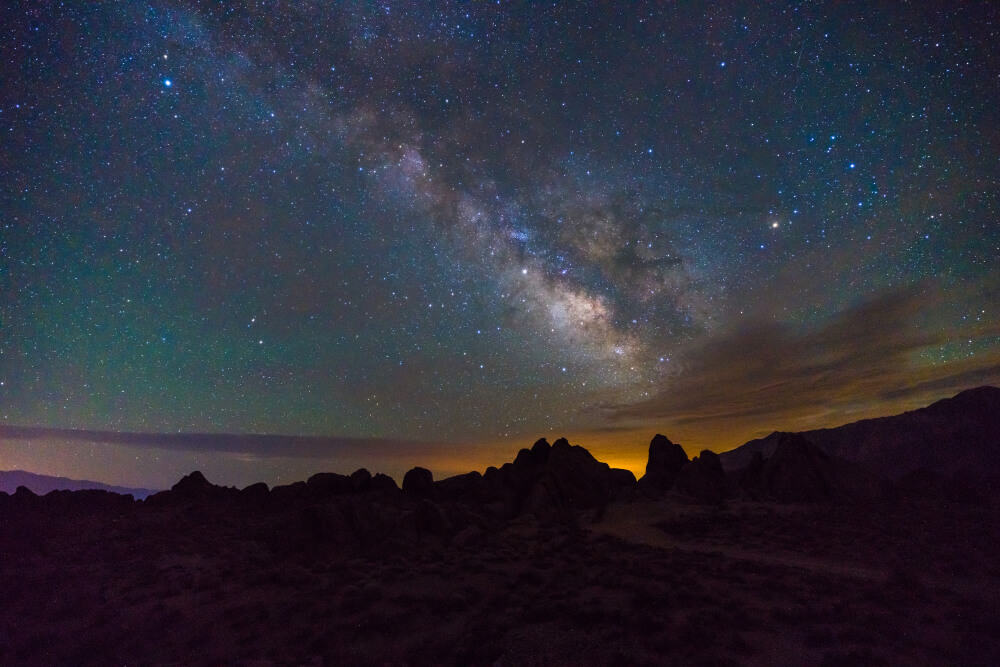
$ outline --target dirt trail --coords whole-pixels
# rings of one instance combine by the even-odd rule
[[[873,582],[885,582],[890,575],[888,569],[821,559],[783,550],[763,550],[746,548],[736,544],[721,544],[716,541],[689,539],[672,535],[656,525],[678,516],[678,508],[670,503],[635,503],[609,506],[601,521],[589,527],[594,534],[611,536],[630,542],[667,550],[679,550],[691,553],[719,556],[736,560],[766,565],[796,568],[811,572]],[[921,584],[948,591],[960,597],[986,600],[995,603],[1000,599],[1000,582],[963,579],[958,577],[929,576],[924,574],[919,576]]]
[[[592,532],[612,536],[630,542],[668,550],[674,549],[703,554],[718,555],[733,559],[763,564],[797,568],[818,573],[849,577],[873,581],[884,581],[888,573],[884,570],[817,559],[786,551],[762,551],[704,541],[679,538],[668,534],[655,524],[676,514],[670,509],[653,505],[642,507],[634,505],[618,505],[609,508],[600,522],[591,527]]]

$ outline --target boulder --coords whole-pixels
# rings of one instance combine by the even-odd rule
[[[157,506],[181,504],[198,504],[216,502],[231,497],[238,497],[238,492],[235,488],[218,486],[209,482],[200,471],[193,471],[174,484],[169,491],[159,492],[148,497],[145,503],[151,506]]]
[[[101,513],[106,512],[113,514],[118,514],[127,511],[132,508],[134,501],[133,495],[127,494],[120,494],[101,489],[87,489],[73,490],[57,489],[40,496],[33,496],[45,510],[63,516]]]
[[[634,474],[629,470],[625,469],[611,468],[610,471],[612,487],[619,490],[631,488],[636,484],[636,479]]]
[[[566,509],[566,499],[562,497],[556,481],[550,472],[539,476],[534,481],[520,500],[520,513],[529,514],[539,517],[551,517]]]
[[[369,486],[369,490],[382,493],[389,492],[398,492],[399,488],[394,479],[382,473],[377,473],[373,476]]]
[[[717,503],[723,501],[727,495],[727,480],[718,455],[708,450],[704,450],[679,471],[675,484],[677,491],[700,502],[709,503]]]
[[[274,486],[269,493],[269,503],[275,507],[280,509],[297,503],[308,502],[312,494],[306,482],[300,481],[287,485]]]
[[[239,491],[239,500],[245,504],[257,506],[266,502],[270,493],[268,485],[263,482],[257,482],[246,487]]]
[[[409,496],[416,498],[433,498],[435,495],[435,488],[432,473],[427,469],[420,467],[414,467],[405,474],[402,487],[403,492]]]
[[[532,451],[526,448],[522,448],[518,452],[512,464],[520,469],[532,467],[536,465],[535,457]]]
[[[433,483],[440,498],[452,501],[473,502],[480,502],[486,499],[488,491],[485,481],[480,473],[475,471],[447,478]]]
[[[541,438],[535,442],[530,451],[536,463],[543,464],[547,462],[551,448],[551,447],[545,438]]]
[[[308,488],[311,494],[318,497],[324,497],[340,495],[350,493],[353,489],[352,479],[344,475],[328,472],[313,474],[306,482]]]
[[[179,496],[190,497],[197,497],[212,493],[216,487],[208,481],[201,472],[196,470],[185,476],[171,487],[171,492]]]
[[[9,508],[26,509],[30,507],[34,507],[40,497],[27,487],[20,484],[11,495],[6,497],[6,501],[4,505]]]
[[[650,442],[648,459],[644,476],[638,481],[643,491],[651,491],[655,493],[660,493],[670,490],[674,485],[680,472],[689,462],[686,452],[680,445],[672,442],[665,436],[657,433]]]
[[[585,448],[571,445],[565,438],[559,438],[546,450],[539,447],[540,451],[547,451],[547,457],[543,463],[532,453],[534,464],[530,470],[525,470],[515,462],[513,469],[522,468],[518,473],[510,476],[516,492],[515,504],[520,513],[529,513],[538,516],[550,516],[570,510],[601,508],[616,496],[622,488],[631,487],[634,483],[634,476],[628,471],[614,471],[605,463],[596,460]]]
[[[371,473],[366,468],[360,468],[350,475],[350,482],[351,490],[356,493],[367,491],[370,487],[372,479]]]

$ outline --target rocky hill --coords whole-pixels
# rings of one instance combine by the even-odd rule
[[[1000,477],[1000,388],[986,386],[964,391],[951,398],[940,400],[927,407],[893,416],[864,420],[833,428],[813,430],[797,434],[829,455],[863,465],[874,474],[897,480],[920,470],[946,476],[967,478],[970,483],[994,485]],[[764,438],[752,441],[719,456],[724,468],[731,471],[746,467],[758,453],[765,457],[771,456],[789,434],[776,432]]]

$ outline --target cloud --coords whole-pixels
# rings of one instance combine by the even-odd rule
[[[908,398],[915,395],[949,393],[958,390],[997,382],[1000,377],[1000,363],[994,362],[987,365],[970,368],[963,368],[959,371],[904,387],[889,390],[883,393],[880,398],[888,400],[902,398]]]
[[[200,433],[145,433],[63,429],[0,425],[0,439],[25,440],[55,440],[120,445],[139,448],[156,448],[175,451],[234,454],[258,459],[279,458],[321,458],[364,455],[377,458],[386,455],[403,458],[441,448],[453,448],[454,444],[402,439],[299,436],[262,434]]]
[[[664,379],[657,391],[647,399],[632,403],[607,405],[604,411],[611,423],[667,423],[680,426],[705,427],[724,424],[737,430],[827,426],[861,411],[887,413],[904,402],[914,403],[1000,378],[999,355],[935,364],[926,359],[928,350],[949,343],[963,333],[925,324],[924,317],[941,300],[938,291],[922,285],[888,292],[847,309],[818,326],[807,329],[785,322],[760,322],[716,337],[685,355],[684,369]]]

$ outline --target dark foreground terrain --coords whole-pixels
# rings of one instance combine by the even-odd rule
[[[693,460],[664,436],[654,437],[644,478],[601,464],[581,447],[540,441],[500,468],[437,481],[419,467],[407,474],[401,490],[389,477],[359,471],[349,477],[328,473],[273,490],[260,483],[242,490],[212,485],[197,472],[141,502],[103,491],[0,494],[0,665],[541,664],[1000,664],[1000,513],[989,480],[921,468],[896,477],[873,473],[862,463],[832,456],[799,434],[774,434],[766,452],[753,452],[743,467],[725,471],[717,456],[705,451]]]
[[[4,517],[3,604],[0,608],[0,664],[789,664],[996,664],[1000,657],[1000,569],[995,558],[998,520],[994,510],[906,503],[892,508],[778,507],[742,501],[712,508],[674,499],[611,505],[598,523],[516,518],[495,532],[465,531],[449,539],[423,535],[364,554],[318,542],[304,543],[295,517],[278,515],[227,517],[192,509],[173,512],[129,507],[40,518],[31,510]]]

